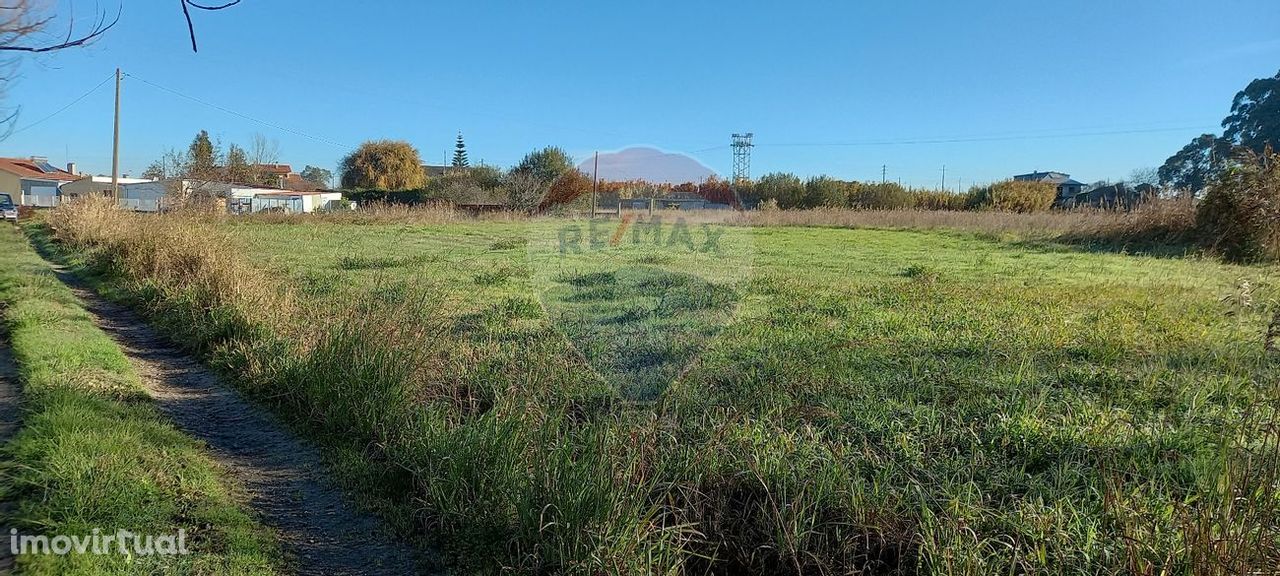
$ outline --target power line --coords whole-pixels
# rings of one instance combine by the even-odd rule
[[[982,142],[1070,138],[1168,132],[1203,129],[1206,125],[1164,128],[1117,130],[1088,132],[1069,134],[1053,134],[1006,136],[984,136],[941,138],[930,138],[866,141],[832,142],[793,143],[763,143],[756,146],[773,147],[846,147],[931,144]]]
[[[1079,129],[1052,129],[1034,130],[1016,133],[947,137],[930,137],[851,141],[772,143],[767,142],[754,144],[758,147],[850,147],[933,144],[981,142],[1073,138],[1182,131],[1189,130],[1200,130],[1219,127],[1205,124],[1173,127],[1105,130],[1057,134],[1037,134],[1037,132],[1070,131]],[[691,151],[688,153],[703,153],[727,148],[730,146],[720,145]]]
[[[86,98],[94,92],[113,79],[115,75],[113,74],[104,79],[98,84],[81,95],[54,112],[32,123],[11,132],[9,136],[15,135],[34,127],[60,114]]]
[[[125,73],[125,76],[135,79],[154,88],[220,111],[255,123],[331,146],[349,151],[352,147],[325,138],[312,135],[302,131],[277,124],[264,120],[227,108],[152,82],[129,73]]]

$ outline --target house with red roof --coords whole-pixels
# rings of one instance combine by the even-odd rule
[[[45,157],[34,156],[27,158],[0,158],[0,192],[9,194],[17,205],[51,207],[57,205],[59,196],[59,185],[80,179],[74,172],[74,164],[69,164],[67,171],[51,165]]]
[[[273,184],[280,189],[298,192],[314,192],[321,191],[322,187],[316,183],[306,180],[292,170],[291,164],[257,164],[253,166],[263,174],[268,185]]]

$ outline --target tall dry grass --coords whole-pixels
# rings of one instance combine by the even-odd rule
[[[1177,198],[1146,202],[1130,212],[1108,212],[1114,217],[1082,220],[1076,226],[1060,234],[1059,240],[1075,243],[1090,243],[1160,245],[1176,246],[1192,244],[1196,239],[1196,205],[1191,198]]]
[[[470,221],[505,222],[525,220],[527,216],[521,212],[506,210],[486,212],[474,212],[457,209],[452,203],[440,201],[413,205],[376,202],[363,205],[355,210],[335,210],[306,214],[258,213],[234,217],[238,220],[257,223],[280,224],[294,224],[319,222],[338,224],[442,224]]]
[[[805,210],[778,210],[742,212],[734,219],[735,223],[751,226],[807,226],[853,228],[930,230],[951,230],[982,233],[1026,235],[1032,237],[1051,237],[1073,231],[1103,229],[1124,220],[1126,215],[1115,212],[1102,211],[1014,213],[990,211],[910,210],[862,210],[838,208],[818,208]]]
[[[297,309],[286,285],[278,282],[242,258],[236,244],[218,225],[221,218],[206,211],[176,212],[162,216],[120,210],[113,201],[103,198],[87,198],[64,204],[50,213],[47,222],[53,234],[65,246],[75,250],[88,266],[133,283],[129,291],[144,296],[144,302],[170,328],[190,337],[195,330],[208,330],[211,325],[221,336],[213,341],[191,337],[189,342],[205,342],[210,345],[234,341],[237,334],[258,329],[287,330]],[[199,306],[174,304],[196,302]]]
[[[1103,210],[1081,210],[1032,212],[925,210],[862,210],[838,208],[822,208],[803,210],[764,210],[736,213],[731,223],[749,226],[803,226],[905,230],[947,230],[1015,237],[1031,240],[1054,240],[1076,243],[1133,244],[1182,246],[1194,240],[1195,222],[1195,206],[1190,201],[1169,199],[1147,203],[1132,211]]]

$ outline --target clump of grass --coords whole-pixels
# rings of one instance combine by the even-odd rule
[[[912,264],[903,269],[900,273],[901,276],[918,281],[925,284],[931,284],[937,281],[939,277],[939,272],[935,269],[929,266],[920,264]]]
[[[488,249],[497,251],[514,249],[524,247],[527,243],[527,239],[521,238],[501,238],[491,243]]]
[[[613,285],[617,283],[617,276],[615,272],[609,271],[596,272],[569,274],[562,275],[556,280],[581,288],[608,286]]]
[[[358,254],[356,255],[345,255],[339,259],[338,268],[345,270],[382,270],[408,267],[440,261],[439,255],[423,254],[404,256],[375,256]]]
[[[507,283],[511,278],[516,277],[527,276],[527,271],[508,266],[500,266],[492,269],[482,271],[473,275],[473,280],[476,285],[483,286],[495,286]]]
[[[761,227],[792,226],[886,229],[895,230],[950,230],[998,235],[1013,234],[1026,238],[1048,239],[1081,230],[1097,229],[1125,219],[1125,213],[1111,211],[1050,211],[1026,213],[989,211],[918,210],[905,209],[889,210],[864,210],[844,208],[816,208],[801,210],[750,211],[738,214],[733,222],[738,224]]]

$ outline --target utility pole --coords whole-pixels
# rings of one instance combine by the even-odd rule
[[[883,184],[886,182],[887,166],[882,164],[882,178],[881,183]]]
[[[599,155],[597,150],[594,155],[593,178],[593,184],[591,200],[591,208],[590,218],[594,219],[596,212],[598,188],[598,159]]]
[[[942,167],[942,189],[946,191],[946,166],[945,163]]]
[[[122,74],[120,68],[116,68],[115,100],[114,124],[113,143],[112,168],[112,188],[114,197],[118,202],[119,196],[119,151],[120,129],[121,89],[121,84]]]

